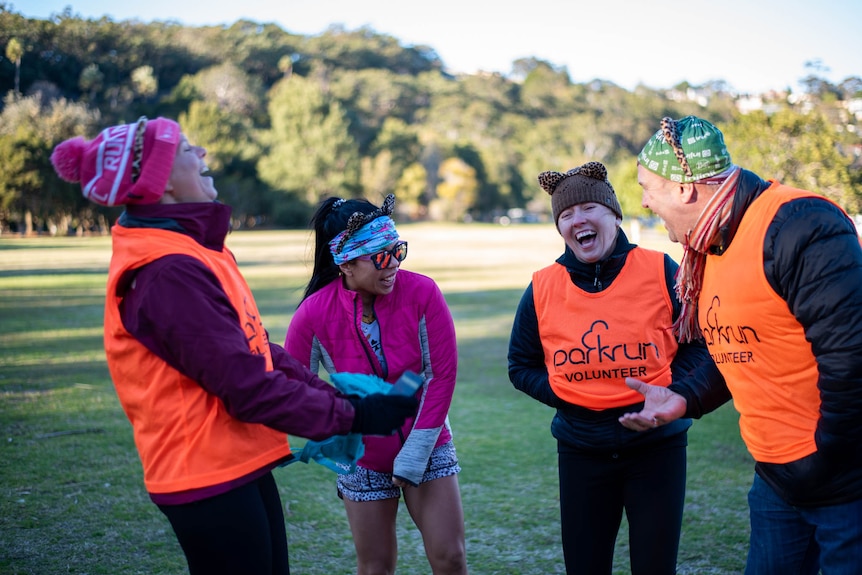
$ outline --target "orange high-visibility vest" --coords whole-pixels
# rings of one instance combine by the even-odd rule
[[[698,307],[700,327],[713,359],[724,376],[740,416],[739,422],[741,435],[754,460],[769,463],[785,463],[799,459],[816,451],[814,434],[819,416],[820,403],[817,364],[802,327],[790,311],[787,304],[770,286],[764,274],[763,246],[767,230],[779,208],[790,200],[819,195],[774,183],[749,206],[729,247],[722,256],[708,255]]]
[[[232,417],[219,398],[208,393],[196,382],[173,368],[148,350],[123,327],[119,311],[120,298],[116,296],[117,282],[127,270],[138,268],[166,255],[183,254],[195,257],[208,267],[217,277],[238,314],[239,322],[246,333],[251,351],[264,357],[268,371],[273,369],[267,336],[252,294],[237,267],[232,253],[225,247],[221,252],[207,249],[186,235],[159,229],[136,229],[113,226],[113,252],[108,277],[104,341],[108,365],[120,402],[132,425],[135,441],[143,467],[145,486],[150,493],[172,493],[220,484],[251,473],[290,454],[287,435],[260,424],[245,423]]]
[[[567,402],[596,410],[625,406],[644,401],[642,395],[625,386],[625,377],[633,377],[654,385],[668,386],[671,382],[671,364],[679,346],[671,330],[673,310],[664,274],[664,253],[636,248],[630,251],[619,275],[607,289],[596,293],[589,293],[574,285],[566,268],[556,263],[534,273],[532,281],[534,301],[550,384],[556,395]]]

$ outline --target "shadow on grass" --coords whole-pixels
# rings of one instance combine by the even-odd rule
[[[4,350],[0,361],[0,392],[43,391],[78,383],[104,382],[109,377],[105,363],[102,333],[102,321],[104,301],[103,287],[96,288],[88,285],[89,280],[79,287],[61,287],[62,280],[51,273],[59,287],[49,287],[45,289],[0,289],[0,344]],[[92,283],[104,284],[104,274],[94,275]],[[80,282],[82,273],[69,275]]]
[[[169,525],[146,496],[128,422],[116,399],[104,361],[102,326],[104,274],[77,271],[67,277],[76,287],[52,287],[46,290],[0,290],[0,343],[4,351],[0,364],[0,417],[3,496],[0,507],[0,573],[56,573],[69,571],[83,573],[183,573],[184,562]],[[449,414],[463,471],[459,477],[465,514],[468,557],[472,573],[542,575],[563,573],[559,534],[556,446],[549,429],[553,411],[514,389],[508,379],[506,359],[511,323],[523,289],[455,291],[445,294],[456,324],[459,352],[459,380]],[[731,411],[697,422],[690,435],[690,469],[685,528],[680,553],[680,573],[741,573],[747,534],[744,492],[751,470],[740,447]],[[350,573],[354,569],[352,544],[342,505],[335,495],[333,474],[318,466],[296,464],[275,472],[285,506],[294,569],[299,573]],[[251,285],[272,339],[280,343],[305,284],[261,280]],[[421,541],[403,505],[398,518],[399,572],[408,575],[428,572]],[[619,545],[614,574],[627,572],[626,545]]]
[[[110,385],[110,377],[105,361],[101,360],[40,363],[35,365],[7,366],[0,367],[0,389],[4,395],[13,396],[18,394],[39,393],[61,388],[76,384],[91,384],[96,381],[105,386]],[[101,337],[98,344],[101,350]]]
[[[34,270],[30,268],[24,269],[10,269],[0,270],[0,279],[4,278],[34,276],[32,277],[53,276],[92,276],[99,280],[104,281],[107,275],[104,269],[81,270],[81,268],[50,268],[39,270]]]
[[[9,251],[9,252],[29,249],[33,249],[38,246],[39,240],[34,238],[30,239],[26,239],[20,238],[16,240],[10,240],[4,236],[0,242],[0,252]],[[76,251],[80,250],[80,241],[74,238],[69,238],[69,241],[64,243],[59,238],[50,238],[50,250],[62,250],[67,249],[71,251]]]

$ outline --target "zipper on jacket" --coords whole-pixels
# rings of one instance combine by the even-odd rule
[[[362,328],[362,303],[360,298],[357,293],[356,300],[354,307],[354,325],[359,337],[361,338],[363,350],[364,350],[373,374],[385,380],[388,374],[388,367],[376,357],[374,352]],[[383,373],[379,373],[375,366],[375,358],[381,366]],[[381,349],[381,353],[383,353],[382,330],[381,330],[381,339],[380,343]]]
[[[600,279],[601,269],[601,264],[596,262],[595,269],[595,275],[593,285],[595,287],[597,292],[603,290],[603,285]]]

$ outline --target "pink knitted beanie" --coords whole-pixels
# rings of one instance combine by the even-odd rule
[[[80,182],[84,196],[98,205],[111,206],[130,204],[156,204],[162,197],[169,179],[176,151],[181,135],[181,129],[175,121],[160,117],[150,121],[143,117],[135,123],[115,126],[104,129],[95,139],[88,141],[81,137],[72,138],[57,145],[51,156],[51,161],[57,173],[63,180],[74,183]]]

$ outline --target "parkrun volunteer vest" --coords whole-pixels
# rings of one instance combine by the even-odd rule
[[[121,404],[132,425],[136,445],[143,465],[145,485],[149,493],[172,493],[216,485],[242,477],[290,455],[287,435],[262,425],[240,421],[230,416],[219,398],[206,392],[197,382],[180,373],[148,350],[123,328],[119,310],[120,298],[116,296],[117,283],[125,271],[143,266],[161,257],[174,254],[189,255],[199,260],[214,273],[237,312],[251,351],[264,357],[268,371],[273,369],[267,336],[252,294],[237,268],[232,254],[226,247],[220,252],[207,249],[185,235],[158,229],[142,229],[113,226],[113,251],[108,279],[105,313],[105,347],[109,369]]]
[[[817,364],[802,327],[790,311],[787,304],[769,285],[764,272],[763,249],[766,232],[779,208],[789,200],[819,195],[774,183],[748,207],[730,246],[722,256],[709,255],[706,262],[703,283],[698,305],[698,315],[702,334],[712,357],[725,379],[740,417],[740,434],[755,461],[780,464],[794,461],[816,451],[815,432],[820,406]]]
[[[596,410],[632,405],[643,401],[643,396],[625,385],[625,377],[633,377],[654,385],[668,386],[671,382],[671,363],[677,352],[678,344],[672,333],[672,306],[664,274],[664,254],[641,248],[630,250],[621,272],[608,288],[597,293],[586,292],[573,283],[565,266],[556,263],[532,274],[533,294],[541,340],[551,387],[557,396],[570,403]]]

